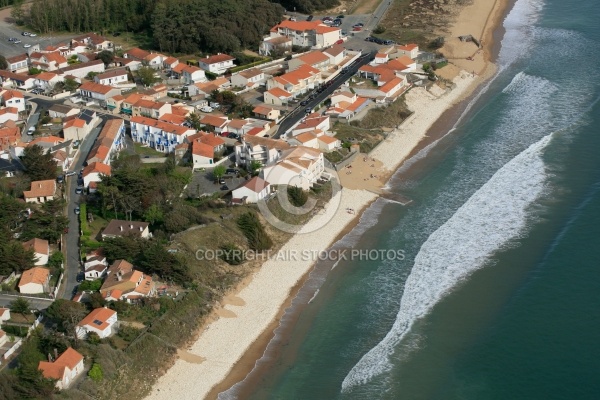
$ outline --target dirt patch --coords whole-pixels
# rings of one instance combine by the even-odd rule
[[[187,362],[196,364],[200,364],[205,361],[205,358],[191,353],[185,350],[179,349],[177,349],[177,354],[179,358]]]
[[[351,10],[351,14],[369,14],[374,12],[374,11],[381,2],[383,0],[361,0],[355,3],[357,4]]]

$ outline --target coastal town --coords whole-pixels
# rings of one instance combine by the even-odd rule
[[[86,32],[49,41],[12,23],[0,23],[4,67],[0,72],[0,168],[2,239],[0,247],[0,374],[16,396],[42,397],[54,394],[110,399],[126,389],[153,398],[178,397],[176,392],[152,390],[153,384],[194,364],[205,368],[204,396],[226,377],[233,365],[213,365],[209,361],[230,353],[234,363],[276,315],[293,288],[310,269],[313,260],[291,260],[283,269],[280,262],[248,256],[269,251],[325,250],[379,195],[404,205],[411,201],[385,191],[384,184],[400,163],[414,153],[433,123],[453,104],[465,97],[484,64],[479,35],[452,38],[459,60],[454,63],[434,46],[442,47],[443,39],[426,48],[424,43],[396,42],[385,35],[380,23],[393,3],[384,0],[363,14],[354,15],[338,8],[336,13],[318,16],[287,11],[280,22],[270,27],[256,48],[185,56],[122,41],[120,32]],[[256,325],[245,339],[215,341],[221,334],[219,329],[197,330],[214,319],[223,324]],[[261,315],[234,312],[231,308],[266,302],[280,298]],[[300,213],[289,211],[289,204],[298,209],[312,202],[313,208]],[[124,374],[128,375],[123,389],[115,389]],[[261,287],[245,296],[238,290]]]

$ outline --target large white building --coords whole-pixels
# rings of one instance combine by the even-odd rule
[[[235,150],[236,160],[236,164],[250,170],[252,163],[259,163],[263,166],[270,165],[276,162],[280,157],[283,151],[291,147],[283,141],[256,136],[246,135],[241,138],[241,144],[236,145]]]
[[[315,149],[309,148],[303,146],[299,146],[288,150],[284,151],[280,158],[275,164],[271,165],[265,166],[261,172],[261,177],[273,185],[286,185],[299,187],[305,190],[309,190],[316,181],[320,178],[324,171],[324,160],[323,153]]]
[[[325,25],[321,20],[309,21],[294,21],[286,20],[273,27],[270,31],[270,37],[264,40],[268,42],[270,38],[277,37],[285,37],[292,40],[292,45],[319,49],[331,46],[341,39],[341,29]]]
[[[130,118],[132,136],[135,141],[146,145],[158,151],[169,153],[175,150],[175,146],[183,143],[186,137],[196,133],[194,129],[157,120],[139,116]]]

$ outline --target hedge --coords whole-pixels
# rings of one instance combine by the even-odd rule
[[[230,69],[230,73],[234,73],[260,65],[268,62],[271,61],[271,58],[267,57],[266,58],[244,65],[234,67]]]

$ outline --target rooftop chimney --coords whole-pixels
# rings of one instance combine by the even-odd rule
[[[139,227],[140,232],[144,231],[143,230],[142,226]]]
[[[133,224],[130,224],[129,228],[130,226],[130,229],[132,229],[134,228]]]
[[[119,225],[120,231],[123,231],[123,226],[121,225],[120,227]]]

